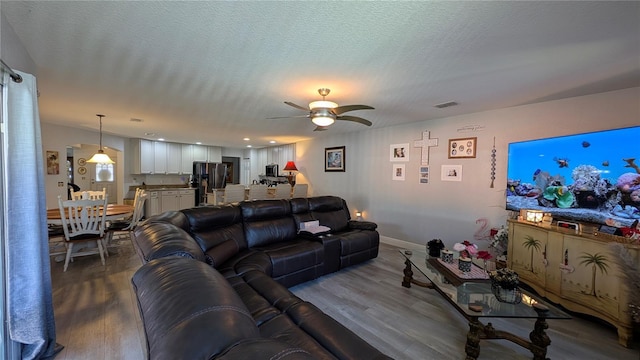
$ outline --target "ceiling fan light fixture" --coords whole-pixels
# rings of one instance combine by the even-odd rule
[[[320,126],[328,126],[334,123],[335,121],[335,119],[331,117],[327,116],[317,116],[312,118],[312,121],[315,125]]]
[[[328,108],[332,109],[338,107],[338,104],[334,102],[323,100],[319,100],[321,101],[314,101],[309,104],[310,111],[311,110],[318,108]]]

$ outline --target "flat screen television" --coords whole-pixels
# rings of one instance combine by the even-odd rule
[[[272,164],[270,165],[266,165],[265,170],[265,175],[269,177],[277,177],[278,175],[278,165],[276,164]]]
[[[640,217],[640,127],[625,128],[510,143],[508,149],[508,158],[506,200],[506,210],[533,209],[551,213],[553,217],[574,221],[601,224],[614,224],[624,226],[629,226]]]

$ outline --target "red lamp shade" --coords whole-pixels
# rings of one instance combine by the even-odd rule
[[[294,162],[292,161],[288,161],[285,166],[283,170],[288,171],[298,171],[298,170]]]

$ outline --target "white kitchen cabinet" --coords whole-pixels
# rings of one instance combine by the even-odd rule
[[[154,168],[153,173],[158,174],[163,174],[167,173],[167,144],[164,142],[154,142],[154,156],[155,154],[154,163]]]
[[[193,149],[195,145],[187,144],[181,144],[181,174],[192,174],[193,170]]]
[[[222,147],[208,146],[207,149],[207,161],[210,162],[215,162],[217,163],[222,162]]]
[[[145,205],[145,218],[149,218],[151,216],[156,215],[161,213],[160,200],[160,192],[158,191],[150,191],[149,193],[149,197],[146,202]]]
[[[184,190],[179,190],[179,207],[180,211],[182,209],[191,208],[195,206],[195,189],[182,189]]]
[[[181,174],[182,172],[181,166],[182,162],[182,145],[177,143],[166,143],[167,147],[166,148],[166,174]]]
[[[180,210],[179,194],[179,190],[162,190],[161,193],[161,212],[164,212],[172,210]]]
[[[131,139],[132,155],[132,174],[154,174],[155,156],[154,144],[152,141],[143,139]]]
[[[198,161],[205,162],[207,161],[208,151],[208,147],[203,145],[193,145],[193,161]]]

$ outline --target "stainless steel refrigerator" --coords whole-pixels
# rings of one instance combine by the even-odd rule
[[[214,189],[223,189],[226,185],[226,164],[220,163],[198,162],[193,162],[193,168],[192,187],[196,188],[196,205],[202,205],[206,203],[207,193],[212,193]]]

